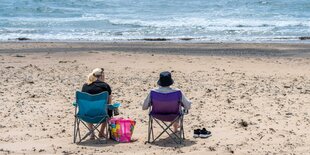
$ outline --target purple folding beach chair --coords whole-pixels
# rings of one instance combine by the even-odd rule
[[[161,93],[153,91],[152,90],[150,95],[151,101],[151,106],[149,114],[148,140],[149,143],[152,143],[156,141],[163,133],[167,133],[171,139],[174,139],[172,140],[178,144],[181,144],[185,138],[184,133],[183,123],[183,119],[184,113],[182,109],[182,105],[181,101],[182,95],[180,91],[178,91],[170,93]],[[163,130],[154,140],[153,124],[153,119]],[[179,121],[180,121],[180,132],[176,133],[172,131],[170,127],[174,124],[172,123]],[[166,123],[168,122],[172,122],[170,124]],[[151,139],[152,136],[152,141]]]

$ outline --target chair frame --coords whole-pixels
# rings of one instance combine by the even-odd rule
[[[74,128],[73,139],[73,143],[75,143],[79,144],[86,138],[97,130],[99,132],[100,132],[98,128],[103,123],[107,124],[106,125],[106,131],[105,138],[107,140],[102,140],[95,134],[94,133],[95,138],[99,139],[100,142],[105,141],[106,144],[108,139],[109,133],[109,129],[108,122],[109,118],[110,118],[108,114],[99,121],[99,123],[92,123],[93,125],[93,129],[90,129],[86,123],[88,123],[82,120],[77,116],[78,110],[78,102],[73,103],[73,104],[75,107],[75,111],[74,118],[75,116]],[[85,136],[81,138],[80,127],[81,122],[88,130],[88,131],[85,135]],[[89,94],[91,96],[100,95],[98,94],[93,94],[95,95]],[[79,136],[79,140],[77,143],[77,139]],[[107,92],[103,92],[101,93],[105,93]],[[108,103],[105,103],[106,104],[108,105]],[[107,101],[108,102],[108,98]],[[107,107],[108,110],[108,106]]]
[[[166,122],[156,118],[151,115],[152,109],[152,105],[149,109],[149,115],[148,132],[148,143],[153,143],[165,133],[177,144],[182,144],[185,139],[184,127],[183,125],[184,115],[186,112],[181,106],[181,100],[180,98],[178,102],[180,105],[180,113],[173,121],[168,123]],[[164,130],[154,138],[154,121]],[[176,121],[180,121],[179,123],[180,127],[180,131],[178,133],[172,132],[174,131],[170,128]]]

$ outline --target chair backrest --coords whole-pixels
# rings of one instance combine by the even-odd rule
[[[151,91],[151,97],[150,95],[151,101],[151,113],[154,114],[179,114],[180,112],[181,104],[181,100],[182,96],[181,91],[177,91],[169,93],[162,93],[154,91]]]
[[[81,116],[92,117],[109,115],[107,113],[107,107],[108,99],[109,95],[108,92],[103,92],[98,94],[94,94],[94,95],[83,92],[77,91],[76,94],[76,101],[78,108],[78,115]]]

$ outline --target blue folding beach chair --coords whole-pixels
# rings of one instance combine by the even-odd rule
[[[108,123],[109,116],[107,112],[108,106],[108,99],[109,95],[108,92],[103,92],[99,94],[92,95],[84,92],[77,91],[76,94],[76,101],[73,105],[75,106],[75,113],[74,134],[73,141],[75,144],[79,135],[79,139],[78,143],[79,143],[87,137],[92,134],[97,130],[99,133],[98,127],[103,123]],[[81,137],[80,130],[80,126],[79,126],[81,122],[88,130],[87,134],[82,138]],[[89,128],[86,123],[90,123],[94,124],[94,128],[92,129]],[[108,138],[108,124],[106,127],[106,141]],[[101,139],[99,138],[94,134],[97,139]]]

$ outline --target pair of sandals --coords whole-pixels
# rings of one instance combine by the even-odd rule
[[[206,128],[202,128],[204,129],[196,129],[195,128],[193,137],[196,138],[207,138],[211,136],[211,134],[212,136],[211,131],[206,130]]]

